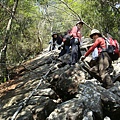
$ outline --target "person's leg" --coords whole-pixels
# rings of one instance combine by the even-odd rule
[[[76,44],[74,43],[75,39],[72,39],[71,42],[70,41],[72,51],[71,52],[71,60],[70,64],[73,65],[76,63]]]
[[[99,72],[99,74],[103,82],[103,86],[106,88],[108,88],[114,85],[113,84],[113,83],[111,78],[107,70],[109,67],[111,63],[111,62],[107,53],[105,52],[101,54],[99,58],[99,63],[98,61],[99,67],[98,66]]]
[[[87,63],[91,66],[89,67],[92,67],[96,65],[98,60],[96,58],[95,60],[91,59],[89,63]]]
[[[55,44],[52,45],[52,50],[56,49],[55,48]]]
[[[84,67],[84,68],[89,74],[95,78],[100,82],[103,83],[103,87],[107,88],[111,88],[109,87],[113,86],[113,82],[107,70],[111,64],[112,62],[107,53],[103,53],[99,56],[97,64],[91,68],[88,68]]]
[[[82,55],[81,52],[79,44],[78,47],[78,61]]]
[[[92,67],[92,68],[88,67],[87,68],[84,64],[82,67],[92,76],[90,77],[93,77],[99,81],[100,82],[102,82],[101,78],[98,73],[97,70],[98,69],[93,69],[98,67],[96,66]]]
[[[70,52],[69,46],[65,46],[66,52],[68,55]]]
[[[77,61],[78,60],[77,53],[77,48],[76,44],[73,44],[72,47],[72,51],[71,55],[72,59],[72,63],[70,63],[74,65]]]
[[[59,57],[63,56],[66,52],[66,49],[63,48],[59,54]]]

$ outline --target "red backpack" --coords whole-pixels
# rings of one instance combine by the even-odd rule
[[[119,54],[120,49],[118,41],[111,38],[107,39],[105,37],[106,45],[106,50],[113,61],[116,60],[118,60],[119,56],[120,52]]]

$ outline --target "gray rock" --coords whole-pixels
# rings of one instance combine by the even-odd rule
[[[70,59],[70,55],[65,55],[59,58],[57,53],[61,51],[56,51],[46,52],[44,51],[42,54],[27,63],[24,63],[18,74],[22,77],[18,78],[18,82],[20,81],[19,85],[15,89],[10,91],[4,96],[0,98],[1,103],[0,104],[0,120],[7,120],[12,117],[20,105],[20,103],[24,101],[31,93],[35,89],[38,84],[40,79],[44,77],[44,81],[42,83],[31,97],[23,108],[17,116],[17,119],[22,120],[101,120],[105,119],[118,120],[120,119],[120,85],[119,78],[114,84],[114,86],[109,89],[106,89],[100,86],[102,85],[95,79],[86,80],[88,75],[86,71],[81,67],[83,63],[80,61],[73,66],[72,67],[67,64]],[[120,59],[114,62],[113,64],[115,71],[111,74],[114,78],[120,71],[119,67],[120,65]],[[87,40],[89,43],[89,39],[85,39],[85,41],[81,49],[85,52],[91,44],[84,44]],[[91,56],[86,58],[88,62],[91,58]],[[45,75],[50,69],[50,71],[47,77]],[[64,66],[59,67],[60,64]]]
[[[74,98],[74,99],[64,102],[57,107],[49,116],[48,118],[47,116],[47,120],[69,120],[67,119],[74,120],[79,120],[83,118],[83,112],[84,114],[83,110],[84,112],[84,106],[80,99]]]

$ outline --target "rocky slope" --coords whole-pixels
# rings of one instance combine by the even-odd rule
[[[120,59],[114,62],[113,65],[115,70],[112,74],[116,80],[113,87],[106,89],[101,86],[101,83],[94,78],[88,80],[88,74],[82,67],[83,63],[80,61],[74,66],[65,65],[70,57],[69,55],[65,55],[58,59],[58,51],[46,52],[48,51],[43,51],[40,55],[28,62],[24,63],[20,66],[18,68],[14,68],[13,70],[17,77],[13,81],[14,89],[9,90],[0,96],[0,120],[120,120],[120,76],[119,78],[120,71],[119,66],[120,68]],[[84,47],[83,50],[86,48],[88,47]],[[118,76],[115,78],[116,74]],[[90,58],[85,59],[89,60]]]

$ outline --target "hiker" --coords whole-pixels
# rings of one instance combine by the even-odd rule
[[[53,33],[52,36],[52,38],[49,43],[50,44],[49,49],[49,51],[53,50],[57,47],[56,46],[61,44],[62,42],[62,37],[56,33]]]
[[[70,33],[70,37],[71,35],[72,37],[70,41],[71,46],[72,50],[71,55],[71,60],[70,65],[75,65],[75,63],[77,63],[81,56],[80,48],[79,44],[80,45],[81,38],[82,36],[80,31],[84,23],[82,21],[78,21],[74,27],[72,29]]]
[[[107,70],[108,70],[111,65],[112,65],[112,61],[108,54],[105,50],[106,48],[106,44],[104,39],[99,31],[100,30],[95,29],[94,28],[91,32],[90,38],[92,38],[94,42],[92,46],[91,46],[85,54],[85,55],[81,57],[82,62],[97,46],[98,52],[98,58],[96,60],[96,64],[92,67],[89,69],[88,68],[90,74],[91,73],[95,73],[91,75],[93,75],[94,78],[94,74],[95,75],[99,76],[101,80],[99,81],[103,83],[103,85],[102,86],[106,88],[106,89],[111,87],[112,85],[113,87],[113,83],[111,78]]]
[[[62,41],[63,45],[62,43],[61,46],[62,48],[60,54],[59,52],[59,57],[65,54],[69,54],[70,52],[70,41],[71,37],[70,36],[70,32],[69,31],[65,33],[63,37],[63,43]]]

